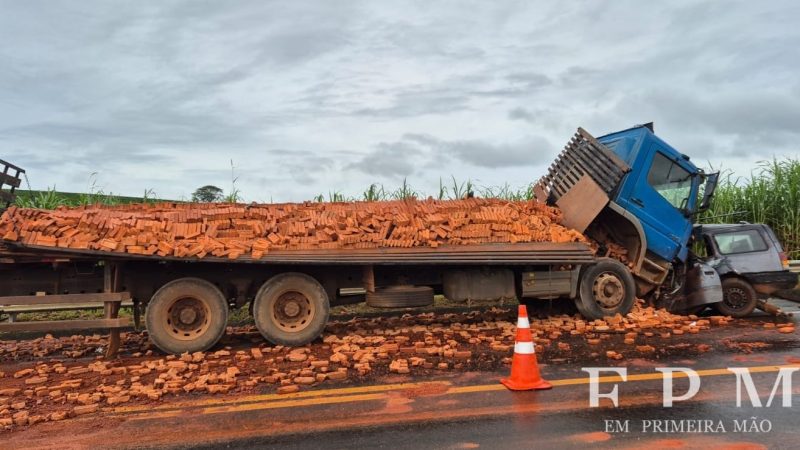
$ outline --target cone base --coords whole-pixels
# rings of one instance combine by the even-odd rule
[[[550,389],[554,386],[548,382],[544,380],[539,380],[535,382],[530,382],[526,383],[520,382],[510,379],[500,379],[501,383],[511,390],[517,391],[532,390],[545,390]]]

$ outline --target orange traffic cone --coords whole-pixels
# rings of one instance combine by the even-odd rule
[[[526,305],[519,305],[517,332],[516,337],[510,378],[502,379],[501,383],[511,390],[533,390],[548,389],[553,388],[551,384],[541,378],[535,353],[535,348],[532,339]]]

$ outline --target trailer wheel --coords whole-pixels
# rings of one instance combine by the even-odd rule
[[[253,304],[253,315],[256,327],[267,340],[276,344],[292,346],[305,345],[321,335],[327,322],[329,311],[329,300],[325,289],[313,277],[300,273],[283,273],[275,276],[263,284],[256,295]]]
[[[228,308],[227,302],[221,291],[210,282],[196,278],[182,278],[167,283],[156,292],[147,306],[145,321],[150,338],[157,347],[165,352],[176,354],[206,350],[216,344],[226,331]]]
[[[719,313],[736,318],[741,318],[747,316],[755,309],[758,299],[756,292],[748,282],[739,278],[727,278],[722,281],[723,299],[721,302],[712,305]]]
[[[635,300],[635,283],[632,275],[625,265],[616,260],[608,258],[603,258],[596,263],[585,268],[581,274],[579,296],[576,300],[576,306],[581,314],[588,319],[601,319],[608,316],[612,316],[618,313],[624,315],[630,312]]]

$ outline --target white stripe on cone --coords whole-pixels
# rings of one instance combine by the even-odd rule
[[[514,352],[520,354],[535,354],[535,350],[534,346],[532,342],[515,342]]]
[[[520,328],[530,328],[530,326],[529,321],[527,317],[518,317],[518,322],[517,327]]]

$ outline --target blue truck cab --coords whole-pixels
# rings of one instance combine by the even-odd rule
[[[688,307],[722,301],[721,281],[714,269],[689,258],[694,218],[700,212],[708,208],[718,179],[718,174],[707,174],[692,163],[687,155],[683,154],[654,134],[652,124],[646,124],[605,135],[597,138],[580,128],[550,167],[547,174],[533,187],[537,200],[559,207],[564,215],[563,224],[583,233],[595,243],[597,258],[612,258],[624,263],[634,279],[637,296],[671,301]],[[670,294],[663,297],[662,291]]]
[[[612,194],[611,200],[638,218],[644,231],[648,250],[665,261],[687,261],[693,222],[692,217],[704,206],[698,195],[705,183],[716,184],[716,175],[709,177],[691,162],[688,156],[681,153],[653,133],[651,123],[601,136],[597,140],[611,150],[630,167],[630,171],[623,177],[618,187]]]

